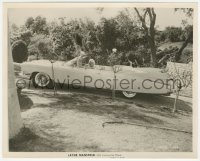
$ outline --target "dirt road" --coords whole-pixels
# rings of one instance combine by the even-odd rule
[[[174,99],[169,97],[146,95],[139,95],[132,99],[126,99],[117,94],[117,98],[113,102],[109,95],[93,93],[92,92],[72,91],[59,91],[56,97],[54,96],[52,91],[36,90],[26,89],[22,91],[22,96],[20,97],[22,116],[25,127],[31,130],[32,137],[30,134],[22,134],[25,136],[10,142],[10,151],[38,151],[42,152],[47,151],[60,151],[73,152],[75,151],[102,152],[167,152],[182,151],[187,152],[192,151],[192,106],[190,98],[186,101],[178,100],[178,110],[176,114],[172,114],[171,110],[173,107]],[[166,130],[134,125],[136,124],[150,126],[155,126],[187,131],[188,133]],[[103,124],[108,121],[110,123]]]

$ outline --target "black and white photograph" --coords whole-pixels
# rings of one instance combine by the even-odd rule
[[[157,157],[154,152],[167,153],[166,158],[179,154],[180,158],[189,157],[194,158],[196,153],[197,125],[196,127],[197,107],[194,103],[196,96],[194,82],[197,76],[194,65],[196,63],[195,47],[197,43],[195,32],[197,27],[196,16],[196,3],[183,4],[179,3],[171,4],[138,4],[116,3],[97,4],[93,3],[83,4],[54,3],[56,4],[20,4],[14,5],[7,3],[5,17],[6,29],[4,34],[6,35],[5,44],[6,50],[5,57],[7,81],[5,87],[7,91],[7,104],[4,108],[6,124],[6,132],[7,154],[17,154],[29,152],[50,152],[49,156],[55,152],[64,152],[64,157],[125,158],[134,158],[134,153],[140,152],[149,152],[154,153],[153,157]],[[140,157],[145,157],[142,153]]]

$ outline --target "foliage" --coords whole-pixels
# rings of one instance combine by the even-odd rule
[[[43,58],[44,59],[50,59],[53,53],[52,43],[50,38],[49,37],[45,37],[45,38],[39,41],[37,46],[39,54],[39,56]]]
[[[40,34],[47,34],[49,33],[47,24],[46,19],[46,18],[39,16],[38,16],[34,19],[33,17],[29,17],[26,21],[25,24],[26,28],[31,30],[33,33]]]
[[[12,45],[12,51],[13,61],[19,63],[21,63],[27,60],[28,56],[27,50],[27,46],[25,42],[21,40],[17,40],[19,41],[15,41]]]
[[[164,50],[161,50],[157,52],[157,57],[159,61],[158,61],[161,68],[164,64],[164,67],[167,63],[167,61],[176,62],[175,57],[175,55],[179,49],[178,47],[174,47],[170,46],[169,48],[165,48]],[[184,49],[179,61],[177,62],[180,63],[189,63],[191,60],[192,62],[193,56],[192,50],[186,49]]]
[[[193,26],[192,25],[189,25],[185,26],[185,27],[182,34],[182,41],[184,41],[189,37],[190,33],[193,33]],[[192,36],[189,40],[188,42],[191,43],[193,43],[193,34]]]
[[[34,18],[32,17],[30,17],[26,20],[25,25],[27,28],[31,28],[31,27],[34,23]]]
[[[183,52],[179,61],[181,63],[188,63],[193,61],[193,54],[191,50],[186,49],[184,50],[183,51]]]
[[[151,51],[148,49],[141,46],[139,47],[138,47],[136,51],[133,52],[133,51],[128,52],[127,55],[128,60],[129,60],[134,63],[132,64],[135,66],[150,66],[150,59]]]
[[[182,33],[183,32],[181,27],[175,27],[171,26],[173,27],[166,27],[165,32],[164,30],[165,38],[172,42],[177,42],[181,41],[181,37]]]
[[[39,55],[38,48],[37,49],[38,43],[39,41],[43,39],[44,39],[44,35],[34,35],[31,39],[31,41],[28,47],[28,51],[29,55],[37,55],[35,56]]]
[[[130,18],[130,16],[124,12],[120,12],[119,15],[117,15],[115,19],[117,23],[116,26],[117,34],[116,47],[121,50],[124,51],[135,50],[138,46],[143,45],[147,46],[147,41],[144,33],[142,29],[135,24],[134,25],[134,21]]]
[[[116,59],[117,64],[129,65],[131,60],[135,66],[152,66],[152,61],[154,61],[156,65],[163,57],[169,60],[166,55],[168,55],[174,62],[174,54],[169,54],[172,53],[177,52],[177,48],[171,48],[160,51],[156,48],[162,43],[170,41],[170,42],[185,41],[191,34],[193,26],[187,25],[183,28],[175,27],[168,27],[163,31],[158,31],[155,26],[156,15],[153,9],[147,8],[143,9],[133,10],[137,18],[132,18],[133,14],[125,11],[125,10],[118,13],[115,17],[109,18],[102,17],[98,23],[96,23],[88,18],[80,19],[73,19],[69,20],[63,17],[48,23],[44,17],[38,16],[34,18],[30,17],[26,20],[25,24],[19,27],[14,24],[10,26],[11,43],[20,40],[24,41],[28,47],[28,55],[33,55],[40,59],[48,59],[54,54],[58,55],[59,60],[67,61],[77,56],[77,48],[79,47],[88,54],[89,58],[95,59],[97,65],[110,65],[112,60]],[[117,53],[112,52],[113,47],[117,49]],[[103,13],[103,8],[99,8],[98,11]],[[192,54],[185,51],[186,55],[190,55]],[[192,43],[192,37],[188,41]],[[180,62],[184,62],[182,56]]]
[[[103,51],[107,51],[106,50],[110,51],[115,47],[117,34],[116,25],[116,21],[114,19],[110,19],[102,18],[97,28],[98,32],[97,30],[97,36],[100,42],[100,45]]]
[[[73,30],[71,24],[69,23],[65,25],[61,25],[57,24],[52,28],[50,37],[52,42],[53,48],[53,52],[58,55],[61,55],[61,53],[67,57],[67,59],[69,59],[73,58],[73,54],[75,53],[75,48],[73,40],[73,33],[70,31]]]
[[[188,21],[187,19],[183,19],[182,22],[185,27],[186,25],[186,32],[187,36],[186,36],[185,40],[182,45],[179,49],[177,53],[175,55],[175,61],[178,61],[176,62],[180,61],[181,56],[183,51],[188,44],[188,43],[192,41],[193,35],[193,26],[187,28],[186,24],[187,25],[188,25]],[[193,17],[193,9],[191,8],[178,8],[180,9],[175,9],[175,11],[181,10],[184,14],[185,12],[186,17],[190,19],[194,18]]]
[[[20,40],[24,41],[28,46],[30,42],[30,38],[32,37],[32,32],[25,27],[26,26],[22,26],[19,28],[14,24],[12,24],[9,31],[10,31],[11,44],[13,44],[15,41]]]
[[[169,26],[164,29],[166,30],[162,31],[156,32],[156,41],[159,42],[178,42],[185,41],[187,38],[189,34],[189,33],[193,31],[193,26],[191,25],[186,25],[184,28],[178,27]],[[189,42],[192,43],[192,39],[191,38]]]
[[[51,55],[53,52],[53,48],[52,43],[50,37],[45,35],[39,34],[40,35],[35,34],[31,39],[31,42],[28,47],[28,51],[29,55],[34,55],[39,58],[48,59]]]
[[[193,8],[175,8],[176,13],[177,11],[181,11],[186,14],[187,17],[193,17],[193,10],[194,12]]]
[[[143,29],[149,45],[149,47],[151,51],[151,60],[150,60],[152,68],[153,67],[157,67],[156,49],[155,35],[156,31],[155,27],[156,19],[156,14],[154,10],[154,8],[146,8],[142,9],[143,11],[142,15],[141,12],[136,8],[134,8],[135,11],[140,22]]]
[[[20,39],[26,42],[27,46],[29,44],[31,40],[29,39],[33,36],[32,35],[31,31],[27,31],[29,30],[22,32],[19,39]]]

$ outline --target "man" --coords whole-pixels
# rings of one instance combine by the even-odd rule
[[[95,68],[95,60],[94,59],[90,59],[88,63],[89,67],[93,69]]]
[[[73,38],[74,36],[74,44],[76,49],[75,56],[80,56],[80,52],[82,51],[83,45],[83,41],[82,43],[83,39],[83,38],[81,34],[81,30],[78,24],[75,29],[75,32]]]
[[[120,60],[117,53],[117,49],[115,47],[114,49],[113,47],[112,52],[109,57],[108,59],[108,63],[110,66],[119,65],[120,64]]]
[[[80,51],[80,56],[77,57],[77,62],[76,63],[77,67],[82,67],[86,60],[88,56],[87,55],[84,51]]]

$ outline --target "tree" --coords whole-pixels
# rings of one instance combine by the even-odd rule
[[[134,19],[131,19],[130,15],[126,12],[122,11],[115,17],[116,25],[117,33],[116,48],[120,49],[121,51],[125,51],[136,50],[140,45],[144,45],[145,46],[147,44],[144,32],[141,29],[136,23]]]
[[[114,18],[109,19],[103,18],[102,17],[98,26],[98,36],[97,34],[99,41],[100,39],[102,49],[105,51],[110,51],[111,53],[111,50],[115,47],[116,39],[118,35],[117,34],[116,25],[117,23]]]
[[[33,17],[29,17],[26,21],[25,24],[26,28],[31,30],[33,33],[40,34],[48,34],[49,32],[47,24],[46,19],[45,17],[37,16],[34,20]]]
[[[175,55],[175,60],[177,63],[180,59],[183,51],[190,41],[192,41],[193,35],[193,27],[191,28],[190,29],[188,32],[187,38],[186,39],[178,51]]]
[[[39,53],[40,54],[38,55],[44,59],[50,59],[50,58],[53,53],[53,48],[51,40],[49,37],[46,37],[41,40],[39,40],[37,47]]]
[[[27,45],[27,47],[30,43],[32,35],[31,31],[27,30],[20,33],[19,41],[20,40],[24,41]]]
[[[8,79],[8,117],[9,135],[9,139],[13,138],[14,137],[19,133],[21,128],[22,128],[22,121],[20,113],[20,109],[19,102],[17,95],[16,86],[14,82],[15,82],[14,74],[14,70],[11,50],[10,43],[9,41],[8,44]]]
[[[73,37],[73,29],[74,25],[73,22],[70,22],[64,25],[56,24],[54,24],[54,25],[50,31],[51,34],[50,35],[54,52],[56,54],[60,56],[61,54],[61,53],[67,57],[67,59],[71,59],[73,58],[75,53],[75,49]]]
[[[186,39],[178,51],[179,52],[176,52],[175,56],[175,60],[177,63],[180,59],[183,51],[188,44],[188,43],[192,41],[193,37],[193,26],[192,26],[188,28],[187,33]],[[175,11],[182,11],[188,18],[192,18],[193,16],[193,9],[191,8],[176,8]],[[187,20],[183,20],[183,23],[186,24],[187,22]]]
[[[95,50],[94,48],[96,54],[98,54],[94,57],[98,59],[97,60],[98,64],[107,65],[108,65],[107,62],[108,58],[111,53],[112,49],[116,47],[116,42],[118,34],[117,32],[116,25],[117,23],[114,18],[107,19],[102,17],[99,23],[96,27],[96,31],[95,32],[96,35],[95,42],[96,40],[95,45],[96,43]]]
[[[181,27],[176,27],[170,26],[172,27],[166,27],[164,32],[166,36],[167,39],[172,42],[177,42],[181,41],[181,37],[183,32]]]
[[[141,14],[137,8],[134,8],[139,19],[142,25],[142,29],[143,28],[147,39],[151,50],[151,66],[156,67],[157,65],[156,52],[155,35],[155,26],[156,18],[156,14],[154,10],[154,8],[145,8],[143,11],[143,15],[141,15]],[[146,22],[147,17],[148,15],[149,21],[149,25],[147,25],[147,20]]]
[[[34,18],[32,17],[30,17],[26,20],[25,25],[29,30],[31,27],[34,23]]]
[[[13,23],[9,29],[10,36],[11,42],[11,46],[15,41],[20,40],[24,41],[27,45],[28,46],[30,42],[31,36],[32,38],[32,33],[30,29],[29,29],[24,25],[23,25],[19,27],[16,25],[14,24]]]
[[[25,42],[21,40],[17,40],[19,41],[15,41],[12,45],[12,51],[13,61],[19,63],[21,63],[27,60],[28,56],[28,51],[27,46]]]
[[[10,28],[9,30],[11,34],[14,34],[19,32],[19,29],[17,25],[13,23]]]
[[[34,55],[38,60],[39,57],[38,44],[41,40],[42,42],[44,38],[45,40],[45,36],[41,34],[35,34],[32,38],[31,36],[30,44],[28,46],[28,50],[29,56]]]

